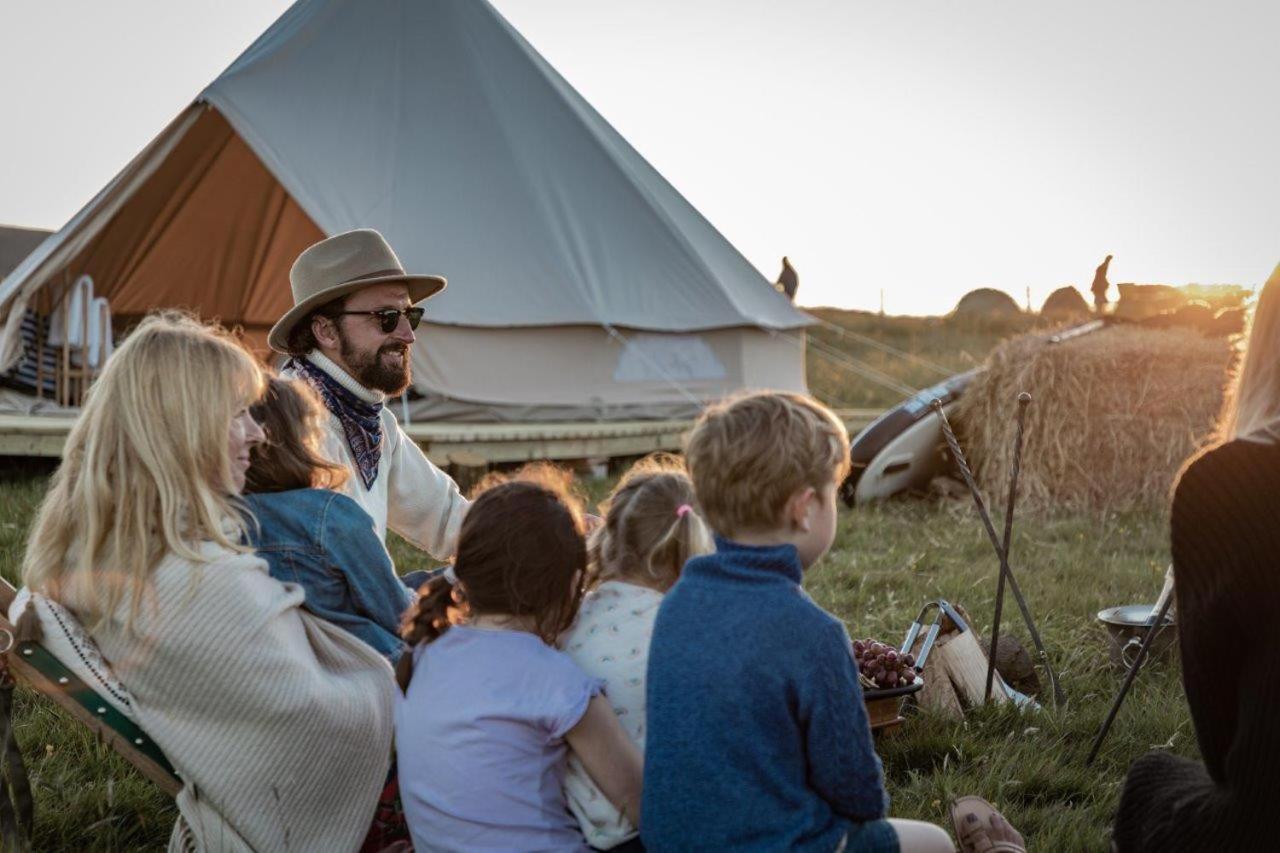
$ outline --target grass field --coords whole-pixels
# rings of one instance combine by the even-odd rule
[[[1096,766],[1087,770],[1082,762],[1122,676],[1109,666],[1105,633],[1092,618],[1104,606],[1153,600],[1168,560],[1166,521],[1159,513],[1026,519],[1016,529],[1012,559],[1070,701],[1067,709],[1020,713],[1011,709],[979,710],[957,724],[923,714],[913,715],[897,736],[879,741],[896,816],[942,821],[951,796],[976,792],[998,804],[1027,837],[1033,850],[1103,850],[1125,768],[1133,759],[1155,746],[1194,756],[1194,738],[1174,661],[1158,661],[1143,671]],[[844,620],[853,636],[873,636],[897,644],[922,603],[941,596],[967,607],[981,633],[988,633],[997,565],[979,522],[967,501],[903,501],[842,513],[834,550],[811,572],[806,585],[821,604]],[[174,817],[173,805],[120,759],[46,701],[20,688],[15,721],[37,798],[37,850],[125,850],[162,848]],[[904,385],[918,389],[978,364],[1000,339],[1031,327],[1029,317],[995,321],[875,316],[868,313],[818,309],[818,317],[938,365],[940,372],[824,326],[810,329],[811,338],[839,351],[834,358],[809,355],[808,379],[815,396],[834,406],[883,408],[898,402],[902,393],[862,379],[838,363],[848,356]],[[0,575],[16,580],[27,529],[47,479],[30,465],[0,466]],[[423,565],[423,556],[393,538],[391,550],[402,572]],[[1030,646],[1011,601],[1005,609],[1005,629]],[[585,484],[590,495],[600,497],[607,483]]]
[[[1156,515],[1037,519],[1017,526],[1013,549],[1014,563],[1071,703],[1065,710],[1023,713],[1007,710],[975,713],[959,724],[917,714],[896,737],[880,741],[895,815],[941,821],[950,796],[976,792],[999,804],[1037,850],[1103,850],[1125,767],[1132,759],[1155,746],[1194,756],[1194,741],[1174,662],[1159,661],[1141,675],[1098,763],[1086,770],[1082,759],[1119,683],[1119,674],[1108,666],[1105,634],[1092,618],[1105,605],[1153,600],[1167,560],[1165,521]],[[897,643],[921,604],[940,595],[967,607],[981,631],[988,631],[994,591],[995,562],[979,523],[965,502],[896,502],[873,508],[841,512],[839,536],[831,553],[811,571],[807,584],[817,601],[847,622],[851,633]],[[171,802],[48,702],[20,689],[16,715],[17,730],[37,797],[37,850],[89,850],[157,849],[163,846],[174,815]],[[46,480],[37,476],[0,482],[0,573],[13,580],[18,570],[25,532]],[[1006,628],[1029,645],[1011,602],[1006,611]],[[392,549],[402,568],[422,561],[399,542]]]

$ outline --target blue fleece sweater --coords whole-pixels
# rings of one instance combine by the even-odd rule
[[[803,570],[794,546],[750,547],[717,538],[717,553],[691,560],[660,606],[650,647],[647,678],[647,731],[641,828],[643,841],[649,850],[723,849],[833,851],[854,825],[885,816],[888,804],[880,762],[876,754],[847,634],[842,624],[815,604],[801,588]]]

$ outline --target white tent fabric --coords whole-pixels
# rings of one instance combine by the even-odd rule
[[[579,326],[555,328],[550,335],[546,328],[477,329],[442,325],[430,327],[413,354],[414,382],[426,395],[410,407],[414,419],[534,421],[563,420],[625,420],[692,416],[706,403],[742,387],[804,390],[804,336],[745,327],[692,333],[621,332],[616,338],[600,327]],[[502,400],[501,406],[484,402]]]
[[[747,325],[794,329],[807,321],[698,213],[484,0],[304,0],[295,5],[204,92],[315,223],[330,235],[361,226],[380,229],[409,268],[442,274],[458,283],[430,305],[432,322],[476,326],[599,324],[674,331]]]
[[[178,304],[244,327],[255,340],[288,305],[287,263],[312,240],[360,226],[379,229],[411,271],[445,275],[451,286],[431,302],[415,355],[415,418],[552,419],[683,416],[704,402],[745,387],[805,391],[803,348],[794,343],[810,319],[787,300],[581,98],[485,0],[299,0],[72,220],[0,283],[0,372],[17,358],[17,331],[25,311],[57,300],[32,298],[89,273],[126,322],[147,308]]]

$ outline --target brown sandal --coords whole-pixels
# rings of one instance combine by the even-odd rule
[[[1022,837],[989,802],[977,796],[964,796],[953,801],[950,812],[953,828],[961,853],[1026,853],[1025,843]]]

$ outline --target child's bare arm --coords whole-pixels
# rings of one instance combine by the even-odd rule
[[[569,746],[581,762],[592,780],[606,797],[634,826],[639,827],[643,768],[641,753],[628,737],[608,702],[603,696],[598,695],[592,698],[582,718],[566,735]]]

